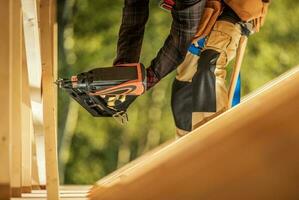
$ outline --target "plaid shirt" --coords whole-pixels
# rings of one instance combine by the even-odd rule
[[[154,84],[171,72],[176,69],[179,64],[183,61],[189,46],[193,38],[196,33],[205,4],[206,0],[177,0],[176,5],[172,11],[172,15],[173,21],[171,27],[170,33],[163,46],[159,51],[156,57],[152,61],[150,66],[147,71],[149,75],[155,77],[148,77],[155,79]],[[117,49],[117,56],[113,64],[128,63],[135,63],[139,61],[145,26],[148,19],[149,11],[149,0],[125,0],[125,6],[123,9],[123,15],[122,22],[119,33],[119,37]]]

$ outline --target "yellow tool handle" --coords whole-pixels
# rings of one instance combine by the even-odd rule
[[[247,36],[241,36],[238,47],[236,55],[236,59],[234,65],[231,77],[230,82],[228,93],[228,108],[231,108],[232,106],[232,102],[237,83],[238,77],[241,67],[245,52],[247,44],[248,38]]]

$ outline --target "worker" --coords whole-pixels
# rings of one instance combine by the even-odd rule
[[[182,136],[200,126],[207,121],[228,109],[228,96],[225,84],[226,72],[226,66],[235,56],[242,35],[247,37],[254,32],[258,32],[264,21],[269,3],[269,0],[176,0],[172,6],[171,12],[173,18],[170,33],[163,46],[146,70],[145,79],[146,90],[150,89],[169,73],[177,68],[177,75],[174,81],[172,91],[172,109],[178,136]],[[114,65],[118,66],[126,63],[138,63],[139,61],[145,25],[147,21],[149,12],[149,0],[125,0],[122,23],[120,27],[117,49],[117,55],[114,61]],[[113,110],[111,116],[115,116],[114,111],[117,111],[116,115],[123,114],[134,100],[137,96],[129,94],[134,85],[130,85],[130,90],[126,90],[122,89],[126,95],[116,95],[108,92],[108,95],[101,96],[107,103],[107,109]],[[86,73],[82,73],[79,77],[80,85],[96,77],[102,79],[101,71],[106,73],[105,78],[100,83],[108,80],[113,84],[113,76],[115,79],[115,72],[119,71],[118,76],[123,79],[124,74],[122,73],[125,68],[112,67],[108,69],[99,68]],[[198,53],[186,53],[191,43],[202,50]],[[103,92],[111,91],[113,92],[121,90],[115,90],[115,85],[112,85],[110,91],[105,85]],[[103,104],[100,106],[94,106],[91,103],[92,108],[102,108]],[[91,107],[87,103],[84,107]],[[85,105],[86,100],[83,101]]]

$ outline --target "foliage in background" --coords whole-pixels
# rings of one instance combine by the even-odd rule
[[[170,108],[170,94],[172,82],[175,73],[172,73],[149,92],[138,98],[129,110],[129,124],[125,126],[120,125],[112,119],[96,118],[91,117],[87,112],[69,99],[64,92],[59,92],[59,150],[61,179],[67,184],[91,184],[97,180],[156,146],[174,137],[175,130]],[[121,20],[123,1],[97,0],[60,0],[58,10],[59,32],[59,77],[65,77],[97,67],[111,66],[116,53],[116,47],[119,27]],[[243,96],[286,71],[298,63],[299,27],[297,20],[299,16],[299,6],[295,0],[275,0],[271,6],[267,21],[261,32],[251,37],[242,69],[242,78]],[[158,8],[155,1],[151,1],[150,12],[150,18],[147,24],[145,36],[143,44],[141,62],[148,66],[163,43],[169,32],[171,20],[171,15]]]

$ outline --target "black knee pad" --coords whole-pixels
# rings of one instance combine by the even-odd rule
[[[198,70],[199,72],[202,71],[206,73],[209,71],[210,72],[214,75],[214,73],[216,66],[217,61],[220,55],[221,54],[217,51],[212,49],[207,49],[202,52],[199,60],[198,61]]]
[[[175,79],[173,83],[172,89],[171,104],[172,111],[176,127],[182,130],[189,131],[193,130],[192,129],[192,83],[188,82],[183,82],[176,79]]]
[[[216,66],[217,61],[220,55],[220,53],[216,51],[211,49],[207,49],[202,52],[200,58],[198,62],[198,69],[192,80],[193,102],[193,111],[196,112],[216,112],[216,91],[215,87],[216,83],[216,78],[214,73]]]

